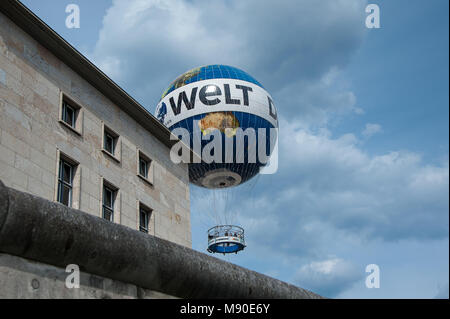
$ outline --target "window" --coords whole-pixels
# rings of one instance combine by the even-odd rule
[[[148,174],[149,162],[143,158],[141,156],[139,159],[139,174],[144,177],[147,178],[148,178]]]
[[[152,160],[147,156],[140,150],[138,148],[137,157],[138,158],[137,167],[138,167],[137,174],[140,178],[144,180],[148,183],[153,184],[153,173]]]
[[[72,206],[73,181],[74,173],[74,166],[66,161],[62,159],[60,159],[58,179],[58,189],[57,198],[58,202],[70,207]]]
[[[114,155],[115,149],[115,138],[110,134],[106,132],[105,131],[104,145],[104,149],[110,153],[110,154]]]
[[[71,130],[79,135],[82,135],[82,121],[83,117],[82,110],[81,106],[77,103],[71,98],[69,98],[65,93],[61,93],[60,113],[59,122]]]
[[[115,186],[106,180],[102,176],[101,181],[101,204],[100,217],[112,222],[120,223],[121,213],[120,215],[121,205],[120,192],[118,187]]]
[[[139,229],[140,231],[145,233],[149,233],[149,223],[151,216],[152,210],[147,207],[143,206],[145,205],[140,204],[139,211]]]
[[[72,208],[80,209],[80,201],[81,191],[80,187],[81,175],[81,168],[78,162],[71,157],[63,153],[57,148],[57,158],[56,160],[58,164],[55,169],[55,193],[54,200]]]
[[[103,213],[102,217],[107,220],[112,221],[114,220],[114,209],[115,199],[116,193],[117,191],[105,185],[103,187]]]
[[[118,162],[120,162],[121,152],[121,147],[120,136],[112,130],[105,125],[103,123],[103,141],[102,150],[103,152],[111,157]]]
[[[69,125],[74,128],[75,128],[75,117],[76,113],[74,108],[69,105],[66,101],[63,101],[62,114],[62,120]]]

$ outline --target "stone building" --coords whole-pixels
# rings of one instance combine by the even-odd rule
[[[144,108],[63,39],[19,2],[10,0],[1,2],[0,9],[0,179],[7,186],[48,199],[134,229],[136,229],[191,248],[189,182],[187,164],[173,164],[169,156],[171,143],[169,131]]]

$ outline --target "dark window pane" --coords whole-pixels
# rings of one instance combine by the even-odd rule
[[[66,163],[63,163],[62,180],[70,185],[72,184],[72,166]]]
[[[66,185],[61,183],[60,186],[60,195],[59,202],[65,205],[70,206],[71,196],[71,188]]]
[[[64,162],[61,160],[60,159],[59,166],[59,174],[58,176],[59,180],[63,180],[63,168]]]
[[[146,222],[145,223],[146,217],[146,212],[142,210],[140,212],[140,224],[141,226],[145,226]]]
[[[105,206],[112,209],[113,207],[113,191],[109,189],[106,187],[104,187],[104,195],[103,202]]]
[[[150,212],[146,210],[142,209],[140,211],[140,228],[139,226],[140,231],[147,233],[148,233],[148,228],[150,216]]]
[[[66,122],[66,120],[67,114],[66,116],[67,105],[64,101],[63,103],[62,114],[62,120]]]
[[[57,200],[64,205],[71,206],[72,194],[72,188],[73,170],[73,166],[62,160],[60,160],[59,172],[58,187],[58,193]]]
[[[148,172],[147,165],[148,165],[147,161],[146,161],[141,158],[140,161],[140,175],[141,175],[147,178]]]
[[[65,102],[64,101],[63,108],[63,121],[64,121],[71,126],[74,127],[75,123],[75,109]]]
[[[63,185],[61,181],[58,182],[58,186],[57,201],[61,203],[62,203],[62,185]]]
[[[103,188],[103,218],[104,218],[110,221],[113,221],[113,214],[114,200],[115,192],[109,188],[105,186]]]
[[[108,135],[105,135],[105,144],[104,146],[105,150],[109,151],[110,153],[111,147],[111,141]]]
[[[73,109],[72,109],[68,107],[66,111],[66,121],[69,125],[74,126],[74,113]]]
[[[110,210],[104,207],[103,210],[103,218],[107,220],[112,221],[113,216],[113,212]]]
[[[111,135],[107,134],[105,134],[105,144],[104,146],[105,150],[112,154],[114,154],[114,139]]]

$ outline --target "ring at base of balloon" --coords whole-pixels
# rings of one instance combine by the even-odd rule
[[[220,225],[213,227],[208,230],[208,247],[207,251],[211,253],[220,253],[225,254],[236,253],[242,250],[246,247],[245,243],[244,234],[244,229],[238,226],[232,225]]]

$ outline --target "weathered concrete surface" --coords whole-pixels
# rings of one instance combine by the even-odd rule
[[[6,253],[64,268],[69,264],[77,264],[82,271],[120,281],[173,296],[184,298],[320,298],[320,296],[308,291],[255,272],[206,255],[183,246],[149,235],[134,230],[35,196],[6,187],[0,181],[0,252]]]
[[[0,299],[162,299],[175,298],[164,294],[146,289],[140,288],[135,285],[83,272],[80,273],[80,284],[78,288],[68,288],[65,283],[66,279],[69,274],[65,269],[7,254],[0,254]]]

